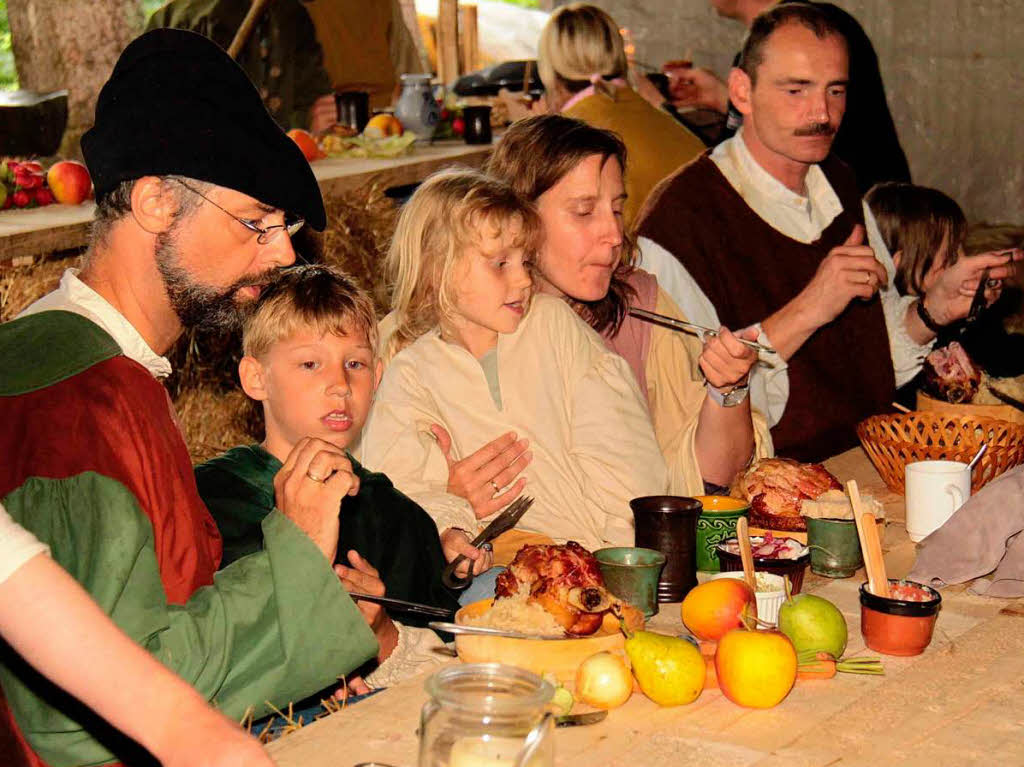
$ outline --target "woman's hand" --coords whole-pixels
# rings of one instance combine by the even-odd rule
[[[728,329],[722,326],[719,335],[705,338],[702,354],[699,358],[699,365],[705,376],[709,385],[717,389],[731,388],[742,385],[746,382],[750,372],[757,359],[757,351],[739,342],[740,338],[754,342],[759,335],[756,327],[748,327],[734,334]]]
[[[986,305],[990,305],[1000,297],[1004,280],[1013,276],[1016,262],[1024,258],[1024,249],[1012,249],[989,252],[962,258],[941,273],[922,298],[926,311],[941,325],[947,325],[967,317],[982,274],[985,269],[989,269],[985,291]]]
[[[437,424],[432,424],[431,429],[448,464],[449,470],[448,492],[469,501],[477,518],[481,519],[491,515],[506,506],[518,497],[526,483],[526,478],[518,476],[532,460],[533,454],[527,449],[529,442],[525,439],[520,440],[514,432],[510,432],[495,439],[464,459],[457,461],[451,457],[451,438],[447,430]]]
[[[457,528],[449,528],[440,535],[442,548],[446,561],[450,563],[462,554],[468,561],[460,564],[455,571],[455,575],[462,578],[467,576],[470,563],[472,564],[473,576],[490,569],[493,563],[493,551],[489,548],[478,548],[471,545],[471,539],[465,531]]]

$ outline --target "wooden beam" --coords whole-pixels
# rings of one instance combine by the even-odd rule
[[[458,18],[460,38],[461,66],[461,72],[473,72],[480,68],[478,33],[478,17],[476,4],[459,5],[458,12]]]
[[[438,76],[443,84],[451,84],[459,75],[459,46],[458,23],[458,0],[439,0],[437,27],[438,67]]]

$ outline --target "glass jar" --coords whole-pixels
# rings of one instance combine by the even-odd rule
[[[530,672],[502,664],[465,664],[448,667],[432,675],[424,685],[431,699],[424,705],[421,713],[419,767],[553,767],[553,716],[544,709],[554,693],[552,685]]]
[[[401,74],[402,89],[395,110],[395,115],[405,130],[416,134],[418,141],[430,141],[440,118],[440,107],[433,94],[430,74]]]

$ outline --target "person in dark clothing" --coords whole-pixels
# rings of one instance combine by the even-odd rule
[[[877,56],[870,40],[856,19],[844,10],[830,3],[812,2],[825,11],[846,39],[849,53],[849,83],[845,116],[831,150],[854,171],[858,188],[862,194],[878,182],[889,181],[911,182],[911,174],[888,105]],[[722,112],[725,125],[718,137],[720,141],[733,136],[743,117],[729,101],[726,84],[707,69],[690,69],[669,80],[675,107],[698,106]],[[757,15],[776,4],[780,0],[709,0],[719,15],[739,21],[749,28]],[[782,4],[809,0],[781,0]],[[732,65],[738,66],[738,53]]]

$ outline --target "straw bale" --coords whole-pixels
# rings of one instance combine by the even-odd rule
[[[259,441],[263,437],[262,414],[240,389],[224,391],[214,387],[199,385],[184,390],[175,401],[175,408],[192,461],[198,463],[209,459],[232,447]]]
[[[395,201],[385,196],[383,188],[375,184],[370,184],[327,201],[328,226],[322,237],[322,262],[341,268],[359,282],[371,295],[379,316],[387,312],[389,304],[389,293],[382,264],[395,229],[399,212]]]
[[[75,251],[70,254],[60,253],[37,259],[29,264],[14,265],[6,264],[0,270],[0,322],[10,320],[32,303],[56,288],[65,269],[81,265],[79,252]]]

